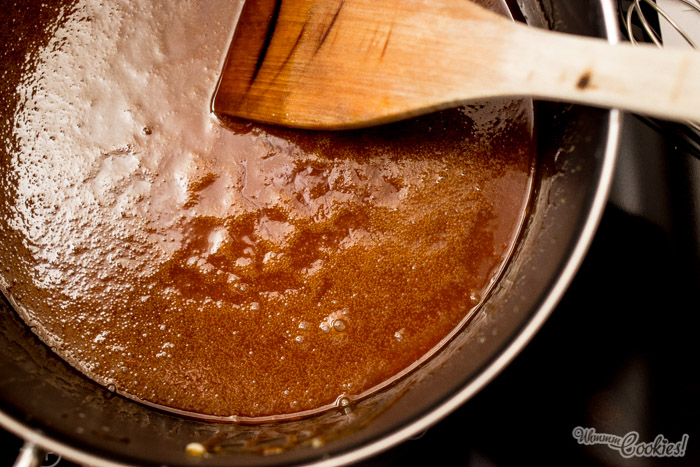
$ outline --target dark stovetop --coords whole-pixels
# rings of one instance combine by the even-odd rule
[[[700,465],[700,374],[697,369],[700,341],[696,338],[693,316],[699,312],[698,288],[700,284],[700,161],[632,116],[626,124],[614,188],[595,240],[575,280],[549,320],[522,353],[481,393],[422,435],[360,464],[370,466],[427,464],[491,466],[531,464],[582,465]],[[650,442],[660,434],[673,443],[689,436],[684,458],[625,458],[605,445],[578,445],[571,432],[577,426],[619,436],[635,430],[642,441]],[[1,465],[12,465],[22,443],[18,438],[0,430]],[[59,467],[71,467],[67,461],[60,461]]]

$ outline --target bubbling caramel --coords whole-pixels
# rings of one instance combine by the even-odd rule
[[[130,398],[193,415],[261,421],[308,414],[372,393],[429,358],[482,302],[508,259],[522,225],[530,193],[534,150],[530,104],[519,101],[482,103],[379,128],[341,133],[298,132],[216,120],[208,108],[240,2],[102,2],[83,0],[66,5],[9,76],[16,76],[15,88],[4,96],[0,185],[1,266],[0,287],[29,326],[65,360],[92,379]]]

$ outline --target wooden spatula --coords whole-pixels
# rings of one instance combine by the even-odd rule
[[[540,30],[515,23],[466,0],[246,0],[213,102],[213,112],[272,124],[304,128],[337,129],[367,126],[411,117],[477,99],[501,96],[524,96],[626,110],[672,120],[700,120],[700,52],[659,49],[648,46],[610,45],[606,41]]]

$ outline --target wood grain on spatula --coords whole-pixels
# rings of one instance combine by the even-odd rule
[[[673,120],[700,120],[700,52],[656,49],[650,46],[612,45],[605,41],[540,30],[511,21],[466,0],[247,0],[244,5],[213,101],[213,112],[282,126],[328,129],[355,128],[404,119],[477,99],[506,96],[524,96],[622,109]]]

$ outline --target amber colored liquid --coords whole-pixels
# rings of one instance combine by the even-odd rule
[[[522,225],[530,192],[534,156],[531,113],[528,103],[516,101],[474,105],[384,127],[344,133],[297,132],[215,120],[208,108],[238,6],[236,2],[143,2],[121,6],[84,1],[65,11],[58,22],[47,28],[41,45],[23,63],[12,106],[1,117],[11,123],[3,128],[0,221],[2,228],[0,287],[34,331],[64,359],[99,383],[137,400],[198,416],[256,420],[308,414],[331,406],[341,397],[360,398],[389,383],[427,357],[479,307],[508,258]]]

